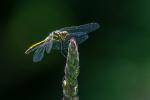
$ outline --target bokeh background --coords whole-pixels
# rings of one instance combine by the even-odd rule
[[[66,59],[57,51],[53,50],[50,55],[45,55],[44,59],[38,63],[32,63],[32,54],[28,55],[24,54],[25,50],[32,44],[43,39],[52,31],[66,26],[77,25],[93,22],[97,22],[101,25],[100,29],[90,34],[90,38],[85,42],[79,46],[80,58],[79,92],[80,100],[150,100],[150,5],[150,1],[146,0],[1,0],[0,7],[1,14],[0,19],[0,44],[1,42],[0,51],[0,99],[3,100],[53,100],[62,100],[62,78],[64,74],[64,68]]]

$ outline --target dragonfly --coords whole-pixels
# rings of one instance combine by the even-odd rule
[[[45,51],[48,55],[50,53],[52,49],[59,50],[60,50],[62,55],[65,57],[66,57],[67,49],[68,49],[69,41],[72,37],[76,39],[77,44],[80,44],[87,40],[89,38],[88,33],[92,32],[98,29],[101,26],[97,23],[90,23],[81,25],[77,26],[74,26],[66,27],[50,32],[48,36],[43,40],[32,45],[25,51],[25,54],[28,54],[34,51],[33,58],[33,62],[38,62],[42,60],[44,56]]]

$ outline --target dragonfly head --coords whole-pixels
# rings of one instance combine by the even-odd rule
[[[53,39],[57,41],[64,41],[69,34],[67,31],[56,31],[54,32],[53,33]]]
[[[61,39],[64,40],[66,39],[69,34],[67,31],[62,31],[60,37],[61,35]]]

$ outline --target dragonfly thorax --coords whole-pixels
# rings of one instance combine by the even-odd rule
[[[69,34],[67,31],[54,31],[53,33],[52,31],[52,36],[53,40],[60,41],[64,41]]]

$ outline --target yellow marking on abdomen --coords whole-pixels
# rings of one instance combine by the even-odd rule
[[[37,46],[45,42],[45,40],[43,40],[41,41],[36,43],[30,46],[25,52],[25,54],[29,54],[32,49]]]

